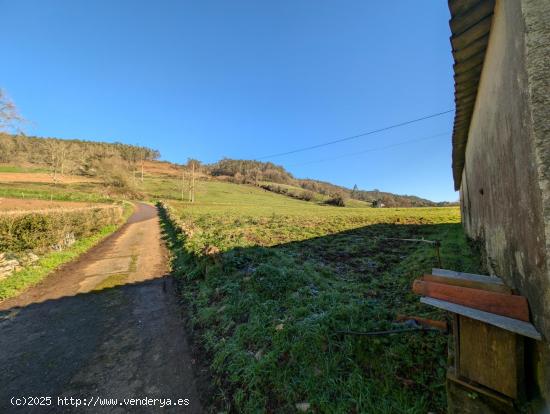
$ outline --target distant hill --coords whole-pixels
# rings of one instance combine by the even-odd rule
[[[327,199],[338,197],[365,202],[375,206],[383,207],[420,207],[453,205],[457,203],[442,202],[438,203],[412,195],[400,195],[376,190],[362,190],[357,188],[351,189],[326,182],[312,179],[300,179],[296,178],[282,166],[271,163],[252,160],[242,160],[225,158],[215,163],[203,167],[214,177],[223,177],[237,183],[245,183],[258,185],[268,190],[288,195],[292,197],[309,200],[318,199],[316,193]],[[303,192],[295,191],[302,188]]]
[[[30,166],[39,166],[49,171],[52,176],[59,174],[70,174],[101,178],[110,185],[121,188],[131,188],[135,182],[135,177],[144,171],[147,173],[174,176],[180,175],[183,166],[165,161],[158,161],[160,154],[157,150],[142,146],[104,142],[21,136],[0,133],[0,163]],[[437,203],[411,195],[400,195],[376,190],[351,189],[326,182],[312,179],[300,179],[295,177],[283,167],[270,162],[225,158],[213,164],[202,164],[196,160],[191,160],[199,176],[228,181],[240,184],[250,184],[261,187],[267,190],[308,201],[333,203],[337,205],[343,200],[347,200],[346,205],[385,207],[420,207],[452,205],[457,203]]]

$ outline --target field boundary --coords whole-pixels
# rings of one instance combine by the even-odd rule
[[[123,206],[123,220],[118,224],[113,224],[105,226],[94,234],[76,241],[75,244],[61,251],[53,251],[43,256],[34,264],[27,266],[4,279],[0,281],[0,302],[18,295],[27,289],[39,283],[60,267],[74,260],[122,228],[135,210],[135,205],[126,201]]]
[[[107,204],[103,205],[96,205],[83,207],[67,208],[48,208],[40,209],[18,210],[10,210],[0,211],[0,216],[13,216],[29,214],[41,214],[62,213],[93,210],[96,209],[108,209],[112,208],[116,206],[116,204]]]

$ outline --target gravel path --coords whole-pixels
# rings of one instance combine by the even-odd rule
[[[72,263],[64,266],[42,282],[15,298],[0,303],[0,412],[48,413],[52,412],[145,413],[202,413],[193,373],[193,364],[172,282],[169,273],[167,255],[162,240],[156,208],[140,203],[135,213],[121,229]],[[51,405],[14,407],[10,401],[12,397],[51,397]],[[187,399],[190,405],[159,406],[168,399],[173,403]],[[119,399],[113,407],[98,406],[111,398]],[[75,405],[80,398],[81,407],[69,406],[71,396]],[[31,402],[48,404],[48,400],[39,398]],[[131,404],[124,399],[138,399]]]

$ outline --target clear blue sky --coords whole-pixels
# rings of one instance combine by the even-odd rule
[[[452,61],[449,42],[448,11],[445,1],[284,0],[270,1],[248,0],[156,1],[104,0],[0,1],[2,20],[0,83],[32,124],[25,132],[33,135],[136,143],[159,149],[164,159],[181,163],[191,156],[209,163],[226,156],[234,158],[256,158],[357,134],[453,108]],[[322,179],[341,185],[418,195],[435,200],[457,200],[451,180],[451,136],[453,113],[428,121],[331,146],[272,159],[298,177]],[[436,138],[322,162],[315,162],[443,133]]]

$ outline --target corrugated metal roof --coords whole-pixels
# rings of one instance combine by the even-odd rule
[[[454,58],[455,102],[456,110],[453,131],[453,149],[452,162],[454,182],[456,191],[460,188],[462,173],[464,167],[465,153],[469,127],[477,94],[479,82],[489,38],[489,34],[494,10],[495,0],[449,0],[448,3],[451,14],[450,26],[452,35],[450,39]]]

